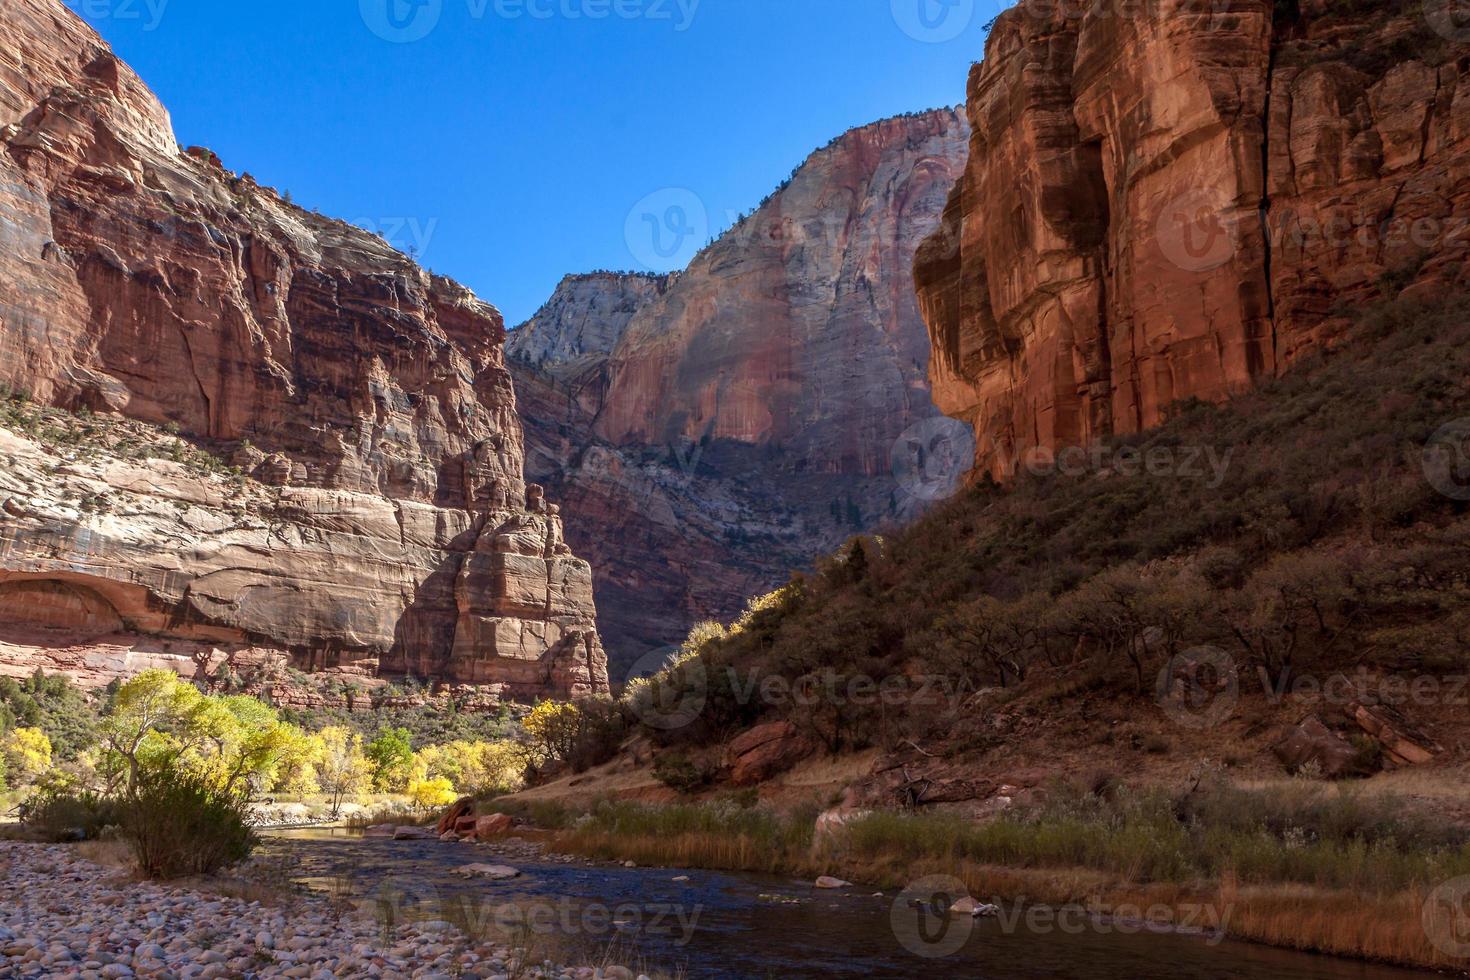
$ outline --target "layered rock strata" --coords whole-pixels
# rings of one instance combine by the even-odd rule
[[[1428,293],[1460,282],[1467,246],[1470,103],[1465,38],[1447,18],[1405,12],[1387,1],[1344,7],[1315,0],[1299,2],[1162,0],[1121,11],[1114,5],[1025,4],[1000,16],[969,82],[970,158],[938,231],[919,251],[915,279],[934,347],[930,375],[939,408],[975,426],[979,469],[1004,477],[1026,463],[1028,456],[1157,425],[1174,403],[1196,398],[1219,401],[1289,367],[1301,354],[1331,342],[1341,322],[1335,311],[1408,287]]]
[[[680,639],[700,619],[731,619],[751,595],[767,591],[851,535],[906,518],[928,502],[909,495],[892,470],[894,444],[908,429],[937,415],[924,378],[929,342],[913,295],[912,260],[920,242],[937,224],[948,193],[963,164],[969,131],[959,111],[942,109],[884,121],[850,131],[812,155],[767,201],[673,276],[595,274],[568,278],[537,316],[513,332],[507,346],[528,423],[527,473],[564,499],[580,520],[567,531],[576,549],[593,560],[605,632],[621,663]]]
[[[449,279],[428,274],[375,235],[301,209],[200,149],[180,150],[163,106],[90,28],[56,0],[10,0],[0,35],[0,383],[41,405],[147,422],[241,468],[258,501],[236,505],[227,489],[182,478],[156,459],[76,459],[77,473],[48,480],[42,463],[55,448],[12,431],[6,436],[8,506],[0,518],[0,605],[9,623],[64,629],[107,625],[135,633],[273,644],[307,665],[366,663],[383,672],[506,687],[519,696],[606,690],[605,662],[596,630],[590,567],[566,546],[559,511],[523,475],[523,439],[498,311]],[[65,495],[77,487],[118,501],[105,516],[72,507]]]

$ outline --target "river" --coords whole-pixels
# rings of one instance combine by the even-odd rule
[[[811,883],[766,876],[563,863],[502,857],[473,846],[362,838],[340,832],[306,831],[270,834],[264,854],[288,860],[294,877],[310,889],[392,910],[396,918],[463,920],[466,914],[485,923],[555,934],[556,951],[571,962],[616,962],[691,978],[834,977],[968,977],[1001,980],[1077,977],[1092,980],[1232,980],[1237,977],[1282,980],[1406,980],[1431,974],[1267,948],[1203,935],[1148,930],[1133,922],[1005,908],[1002,917],[976,920],[929,917],[891,890],[878,898],[873,889],[813,890]],[[469,863],[506,864],[523,873],[510,881],[464,880],[452,872]],[[1200,922],[1210,923],[1215,910],[1202,910]]]

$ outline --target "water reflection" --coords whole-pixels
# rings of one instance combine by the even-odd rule
[[[878,896],[860,889],[816,893],[809,883],[762,876],[560,864],[503,859],[473,846],[360,838],[323,831],[274,834],[265,852],[288,857],[308,888],[373,902],[401,919],[445,919],[503,933],[529,930],[556,935],[556,949],[580,962],[602,962],[636,952],[639,963],[696,978],[795,977],[970,977],[997,980],[1085,977],[1095,980],[1234,980],[1238,978],[1279,978],[1283,980],[1404,980],[1428,974],[1187,935],[1158,933],[1084,917],[1063,924],[1053,917],[1019,915],[1010,909],[999,919],[965,920],[959,945],[951,932],[926,938],[946,946],[938,957],[932,944],[918,948],[900,923],[910,911],[896,892]],[[457,877],[453,871],[472,863],[511,865],[523,874],[508,880]]]

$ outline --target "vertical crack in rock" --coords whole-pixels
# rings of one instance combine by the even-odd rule
[[[978,467],[1004,479],[1035,446],[1054,450],[1106,434],[1105,417],[1119,433],[1158,425],[1171,402],[1193,398],[1219,402],[1283,370],[1341,333],[1344,307],[1376,301],[1402,282],[1412,294],[1429,296],[1454,287],[1470,244],[1451,234],[1425,250],[1410,229],[1456,227],[1470,216],[1470,188],[1458,176],[1470,167],[1470,83],[1465,72],[1470,45],[1441,37],[1415,12],[1383,0],[1344,11],[1316,1],[1280,15],[1267,0],[1231,0],[1202,15],[1153,7],[1126,18],[1096,13],[1075,17],[1033,5],[1005,12],[993,25],[984,59],[970,73],[967,108],[973,130],[970,158],[940,228],[919,250],[915,284],[934,345],[931,375],[936,405],[975,426]],[[1102,309],[1108,373],[1076,378],[1076,363],[1087,364],[1083,309]],[[1100,215],[1106,225],[1106,261],[1090,269],[1088,225]],[[1093,193],[1080,144],[1099,146],[1105,187]],[[1091,424],[1076,425],[1061,393],[1075,388]]]

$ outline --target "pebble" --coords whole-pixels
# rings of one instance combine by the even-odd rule
[[[333,980],[340,977],[427,980],[505,977],[524,951],[488,940],[473,941],[445,922],[400,925],[384,937],[382,924],[371,916],[345,913],[319,897],[289,895],[280,904],[265,906],[188,889],[131,880],[82,859],[66,846],[0,842],[0,879],[6,882],[7,900],[0,904],[0,978],[83,978],[109,980],[138,976],[204,980],[245,977]],[[548,962],[516,973],[527,980],[560,980],[581,975],[575,968]],[[636,975],[623,967],[606,967],[601,976],[628,980]]]

